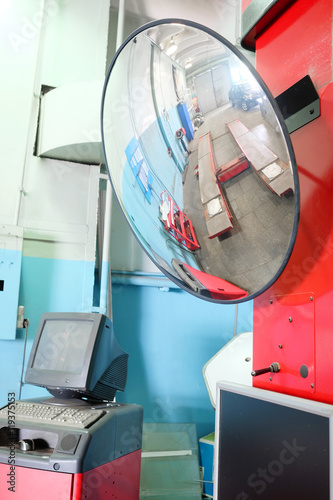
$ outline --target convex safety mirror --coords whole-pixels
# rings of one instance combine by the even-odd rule
[[[208,300],[220,302],[241,302],[255,297],[271,286],[281,273],[290,257],[297,231],[299,208],[299,195],[297,171],[290,139],[284,122],[272,96],[262,80],[243,55],[226,40],[206,27],[187,21],[170,19],[149,23],[133,33],[123,44],[114,57],[105,81],[102,104],[102,138],[106,164],[114,191],[124,214],[141,245],[159,269],[174,282],[191,293]]]

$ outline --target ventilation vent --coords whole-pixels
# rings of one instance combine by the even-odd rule
[[[109,385],[119,390],[124,390],[126,385],[127,377],[127,370],[128,354],[126,353],[121,355],[112,361],[112,362],[104,373],[100,380],[101,383]]]
[[[95,387],[93,393],[94,397],[102,400],[113,401],[116,393],[116,389],[111,388],[108,386],[106,386],[100,382],[98,382]]]

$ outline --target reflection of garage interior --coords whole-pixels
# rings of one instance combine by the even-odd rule
[[[184,210],[189,218],[196,221],[195,229],[200,248],[196,253],[201,264],[207,272],[210,268],[213,273],[248,291],[255,291],[269,281],[274,274],[278,271],[288,246],[294,218],[294,195],[287,185],[292,185],[292,179],[288,179],[274,191],[269,186],[270,181],[274,178],[274,169],[282,168],[291,177],[290,169],[286,170],[288,163],[285,150],[280,147],[280,134],[273,129],[269,123],[263,120],[258,106],[247,112],[233,108],[228,104],[206,114],[204,122],[196,132],[194,140],[190,144],[191,153],[184,183]],[[223,165],[234,166],[236,174],[218,183],[211,167],[206,158],[206,165],[200,160],[199,156],[209,156],[209,151],[204,151],[199,145],[207,133],[211,137],[212,153],[217,171]],[[258,140],[264,151],[247,151],[237,140],[237,131],[232,133],[226,124],[231,122],[243,127]],[[269,166],[273,171],[271,179],[255,169],[256,159],[259,164],[263,160],[262,170]],[[208,214],[210,197],[210,209],[213,213],[211,219]],[[264,154],[273,156],[268,160],[263,159]],[[207,184],[200,176],[209,178]],[[215,189],[216,197],[208,191]],[[214,207],[217,211],[214,216]]]

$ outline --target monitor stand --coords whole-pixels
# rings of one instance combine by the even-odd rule
[[[42,398],[37,401],[41,404],[52,405],[64,406],[69,407],[87,407],[95,409],[99,409],[103,408],[117,406],[121,406],[115,402],[108,401],[88,400],[76,398],[63,398],[49,397],[45,399]]]
[[[82,399],[76,398],[62,398],[50,397],[39,401],[43,404],[53,405],[64,406],[92,406],[93,402]]]

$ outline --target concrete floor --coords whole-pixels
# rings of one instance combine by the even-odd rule
[[[221,277],[245,290],[250,294],[257,292],[269,282],[280,268],[289,246],[294,222],[294,197],[292,191],[280,197],[271,191],[251,168],[223,183],[223,190],[233,216],[233,229],[213,239],[209,239],[204,214],[200,197],[199,184],[195,171],[198,161],[198,138],[210,131],[217,164],[221,165],[234,158],[241,152],[225,123],[237,118],[285,163],[289,163],[288,153],[281,133],[277,132],[263,119],[258,105],[247,112],[228,104],[223,107],[210,112],[196,132],[193,140],[189,145],[190,154],[189,163],[184,178],[184,212],[192,221],[200,247],[195,253],[197,261],[201,269],[210,274]]]

